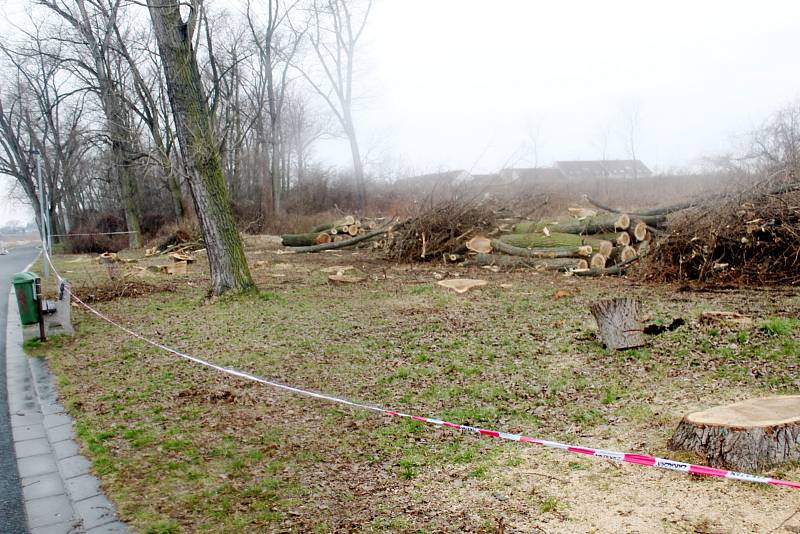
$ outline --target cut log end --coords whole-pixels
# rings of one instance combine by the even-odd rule
[[[645,240],[647,236],[647,224],[640,220],[635,220],[632,224],[629,232],[634,238],[636,242],[640,242]]]
[[[602,254],[597,253],[592,256],[588,266],[592,269],[600,269],[605,268],[608,258],[608,257]]]
[[[484,236],[476,236],[467,241],[466,244],[466,248],[474,252],[483,253],[488,253],[492,252],[492,246],[491,239]]]
[[[592,251],[600,254],[607,257],[610,256],[613,249],[613,244],[610,240],[604,239],[599,239],[595,237],[585,237],[584,240],[586,244],[592,247]]]
[[[330,243],[332,239],[330,234],[326,232],[323,232],[318,235],[315,240],[315,243],[318,244]]]
[[[637,251],[634,247],[628,246],[621,246],[613,249],[612,253],[610,257],[615,263],[623,263],[629,261],[637,256]]]
[[[623,230],[627,230],[630,225],[630,217],[626,214],[620,214],[615,223],[616,228]]]
[[[700,455],[712,466],[744,471],[759,471],[800,458],[800,395],[752,399],[729,405],[719,406],[706,410],[689,414],[681,421],[669,442],[670,448],[688,450]]]

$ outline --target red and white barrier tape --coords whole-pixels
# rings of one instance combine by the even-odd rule
[[[593,457],[699,475],[712,476],[741,481],[791,487],[800,489],[800,482],[795,482],[721,469],[639,454],[619,452],[572,445],[505,432],[486,429],[453,423],[437,419],[407,414],[376,406],[356,402],[271,381],[244,371],[218,365],[200,358],[178,351],[142,335],[118,323],[84,302],[67,288],[72,298],[78,303],[96,316],[130,335],[150,345],[179,357],[223,373],[301,395],[392,416],[414,420],[434,425],[496,438],[538,445]],[[45,259],[53,268],[59,283],[64,280],[56,270],[46,250],[44,254]]]

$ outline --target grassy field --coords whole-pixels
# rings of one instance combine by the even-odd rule
[[[798,311],[800,299],[795,289],[702,292],[642,284],[633,279],[582,279],[523,271],[500,273],[455,267],[394,265],[364,252],[283,256],[254,238],[247,251],[260,292],[209,300],[204,260],[192,266],[191,274],[172,277],[140,269],[159,260],[145,259],[109,271],[86,256],[58,256],[58,269],[75,284],[77,294],[125,325],[183,351],[282,382],[416,414],[590,446],[700,461],[691,455],[666,450],[666,442],[682,415],[693,410],[764,394],[796,393],[800,384]],[[222,375],[163,353],[76,308],[77,335],[30,347],[32,353],[48,355],[69,412],[77,419],[80,440],[122,518],[140,532],[769,532],[798,509],[798,490],[750,485],[625,465],[430,427],[301,397]],[[688,324],[674,331],[650,338],[648,347],[616,354],[603,349],[587,306],[596,299],[624,295],[641,298],[647,321],[666,323],[681,316]],[[699,323],[698,315],[709,310],[736,311],[753,317],[753,325],[739,329]],[[453,294],[434,284],[439,277],[457,275],[488,279],[490,285],[463,295]],[[331,286],[322,267],[354,266],[369,276],[363,284]],[[770,475],[800,480],[800,463],[770,471]],[[794,517],[778,529],[800,529],[800,517]]]

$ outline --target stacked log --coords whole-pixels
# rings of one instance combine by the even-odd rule
[[[490,240],[485,240],[481,249],[469,249],[479,253],[466,262],[479,265],[507,267],[528,266],[540,269],[568,270],[583,275],[620,274],[649,249],[650,243],[659,227],[664,225],[672,208],[648,210],[628,214],[605,206],[594,204],[604,211],[596,211],[583,208],[568,208],[572,218],[519,222],[511,228],[511,232]]]
[[[560,258],[545,258],[531,257],[529,258],[496,254],[479,253],[466,261],[465,264],[470,265],[477,265],[483,267],[495,266],[502,267],[531,267],[537,270],[560,271],[566,271],[578,269],[587,269],[587,263],[585,259],[564,257]]]
[[[365,234],[372,228],[372,224],[364,223],[350,214],[341,219],[336,221],[321,224],[311,228],[308,232],[299,234],[285,234],[281,236],[283,246],[296,247],[300,247],[311,246],[343,241],[349,239]]]

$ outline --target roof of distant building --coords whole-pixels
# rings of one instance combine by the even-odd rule
[[[585,178],[608,177],[613,178],[617,177],[624,178],[637,176],[638,177],[645,177],[652,176],[652,171],[639,160],[593,160],[579,161],[556,161],[555,165],[567,178]]]
[[[506,168],[501,171],[501,175],[514,180],[527,181],[557,181],[563,179],[564,175],[558,168],[550,167],[534,167],[532,168]]]

